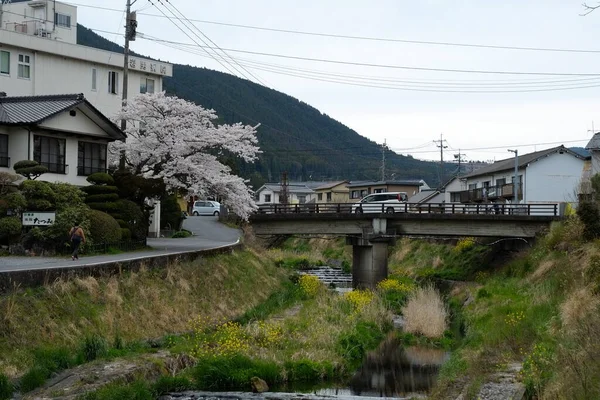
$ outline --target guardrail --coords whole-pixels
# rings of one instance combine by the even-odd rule
[[[256,214],[313,214],[317,213],[324,214],[390,214],[403,213],[426,214],[465,214],[488,215],[513,215],[536,216],[559,216],[559,208],[557,203],[539,204],[511,204],[489,203],[471,204],[449,203],[377,203],[373,204],[365,203],[307,203],[303,204],[276,204],[260,205]]]

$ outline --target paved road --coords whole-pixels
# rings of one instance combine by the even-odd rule
[[[184,222],[183,227],[195,235],[189,238],[175,239],[162,238],[148,239],[148,245],[154,249],[142,251],[112,255],[103,255],[86,257],[82,256],[80,260],[73,261],[68,258],[46,257],[0,257],[0,272],[55,268],[75,266],[89,266],[114,261],[122,261],[141,258],[221,247],[236,243],[241,235],[240,231],[226,226],[218,222],[217,217],[205,216],[196,217],[190,216]]]

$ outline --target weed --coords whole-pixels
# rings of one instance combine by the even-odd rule
[[[292,305],[301,299],[301,294],[298,287],[292,282],[284,282],[280,289],[269,296],[266,300],[255,307],[247,311],[239,318],[236,321],[243,324],[253,320],[263,320],[273,313],[279,311]]]
[[[297,361],[289,361],[284,364],[284,367],[286,371],[287,378],[289,381],[300,382],[307,382],[311,381],[314,382],[329,379],[335,377],[335,370],[333,364],[330,362],[321,362],[321,363],[308,360],[299,360]]]
[[[354,290],[344,294],[345,299],[349,301],[353,306],[355,310],[361,310],[373,301],[374,295],[372,291],[366,290]]]
[[[34,366],[22,376],[19,382],[19,388],[22,393],[26,393],[37,388],[42,386],[45,382],[47,378],[51,375],[51,371],[44,367]]]
[[[181,230],[174,233],[171,237],[172,238],[187,238],[192,236],[192,233],[189,231],[185,230]]]
[[[281,382],[281,369],[276,363],[272,362],[253,360],[246,356],[236,354],[232,355],[217,356],[199,360],[197,366],[192,369],[191,374],[195,382],[195,386],[201,390],[233,389],[246,390],[250,389],[250,379],[254,376],[262,378],[270,385]]]
[[[459,240],[453,249],[454,252],[458,253],[462,253],[471,249],[475,247],[476,243],[474,238],[472,237],[467,237]]]
[[[445,305],[438,292],[431,286],[416,289],[409,297],[408,302],[402,310],[403,315],[405,319],[405,331],[413,333],[419,333],[430,338],[437,338],[443,335],[447,326],[448,313]]]
[[[361,361],[367,351],[375,349],[380,342],[384,339],[385,335],[381,328],[375,324],[370,322],[359,322],[352,331],[341,335],[337,343],[337,352],[345,359],[354,364]]]
[[[136,381],[129,384],[118,383],[120,382],[108,384],[94,392],[89,392],[82,396],[82,400],[120,400],[124,399],[133,400],[150,400],[154,399],[153,393],[148,384],[142,381]]]
[[[108,348],[106,341],[104,338],[98,335],[92,335],[86,337],[80,349],[80,358],[85,362],[92,361],[103,356],[107,354]]]
[[[12,384],[6,375],[2,374],[0,374],[0,400],[7,400],[11,398],[13,394],[14,390],[14,388]]]
[[[170,392],[181,392],[195,388],[193,384],[187,377],[179,376],[171,377],[173,376],[161,376],[152,386],[152,391],[155,396],[160,396],[166,394]]]
[[[310,298],[314,297],[318,293],[321,288],[322,290],[322,285],[320,281],[316,276],[308,275],[302,275],[299,279],[300,288],[303,294],[306,298]]]

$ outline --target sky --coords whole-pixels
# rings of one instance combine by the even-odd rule
[[[242,0],[138,0],[131,9],[138,11],[138,39],[130,45],[135,52],[173,62],[229,72],[195,45],[200,31],[246,68],[226,66],[232,71],[304,101],[373,141],[387,144],[390,149],[422,159],[439,160],[440,152],[434,141],[443,136],[445,161],[460,152],[464,161],[498,160],[514,156],[506,149],[516,149],[523,154],[559,145],[584,146],[592,135],[593,126],[600,130],[600,10],[585,16],[580,0],[477,0],[371,0],[305,0],[301,1]],[[78,7],[78,22],[90,28],[111,32],[98,34],[123,45],[123,33],[125,0],[75,0]],[[277,29],[383,39],[388,40],[369,40],[295,34],[222,25],[213,22]],[[497,46],[592,51],[588,52],[522,50],[411,43],[401,41],[435,42]],[[239,50],[296,57],[367,64],[372,66],[310,61],[230,51]],[[190,21],[163,18],[177,10]],[[453,72],[403,68],[484,71],[495,73]],[[148,38],[191,44],[186,46],[157,42]],[[89,6],[110,8],[116,11],[98,9]]]

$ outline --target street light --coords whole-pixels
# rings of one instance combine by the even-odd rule
[[[518,204],[518,185],[517,181],[518,175],[518,150],[516,149],[514,150],[508,149],[509,152],[513,152],[515,155],[515,165],[513,181],[513,187],[514,201],[513,199],[514,204]]]

